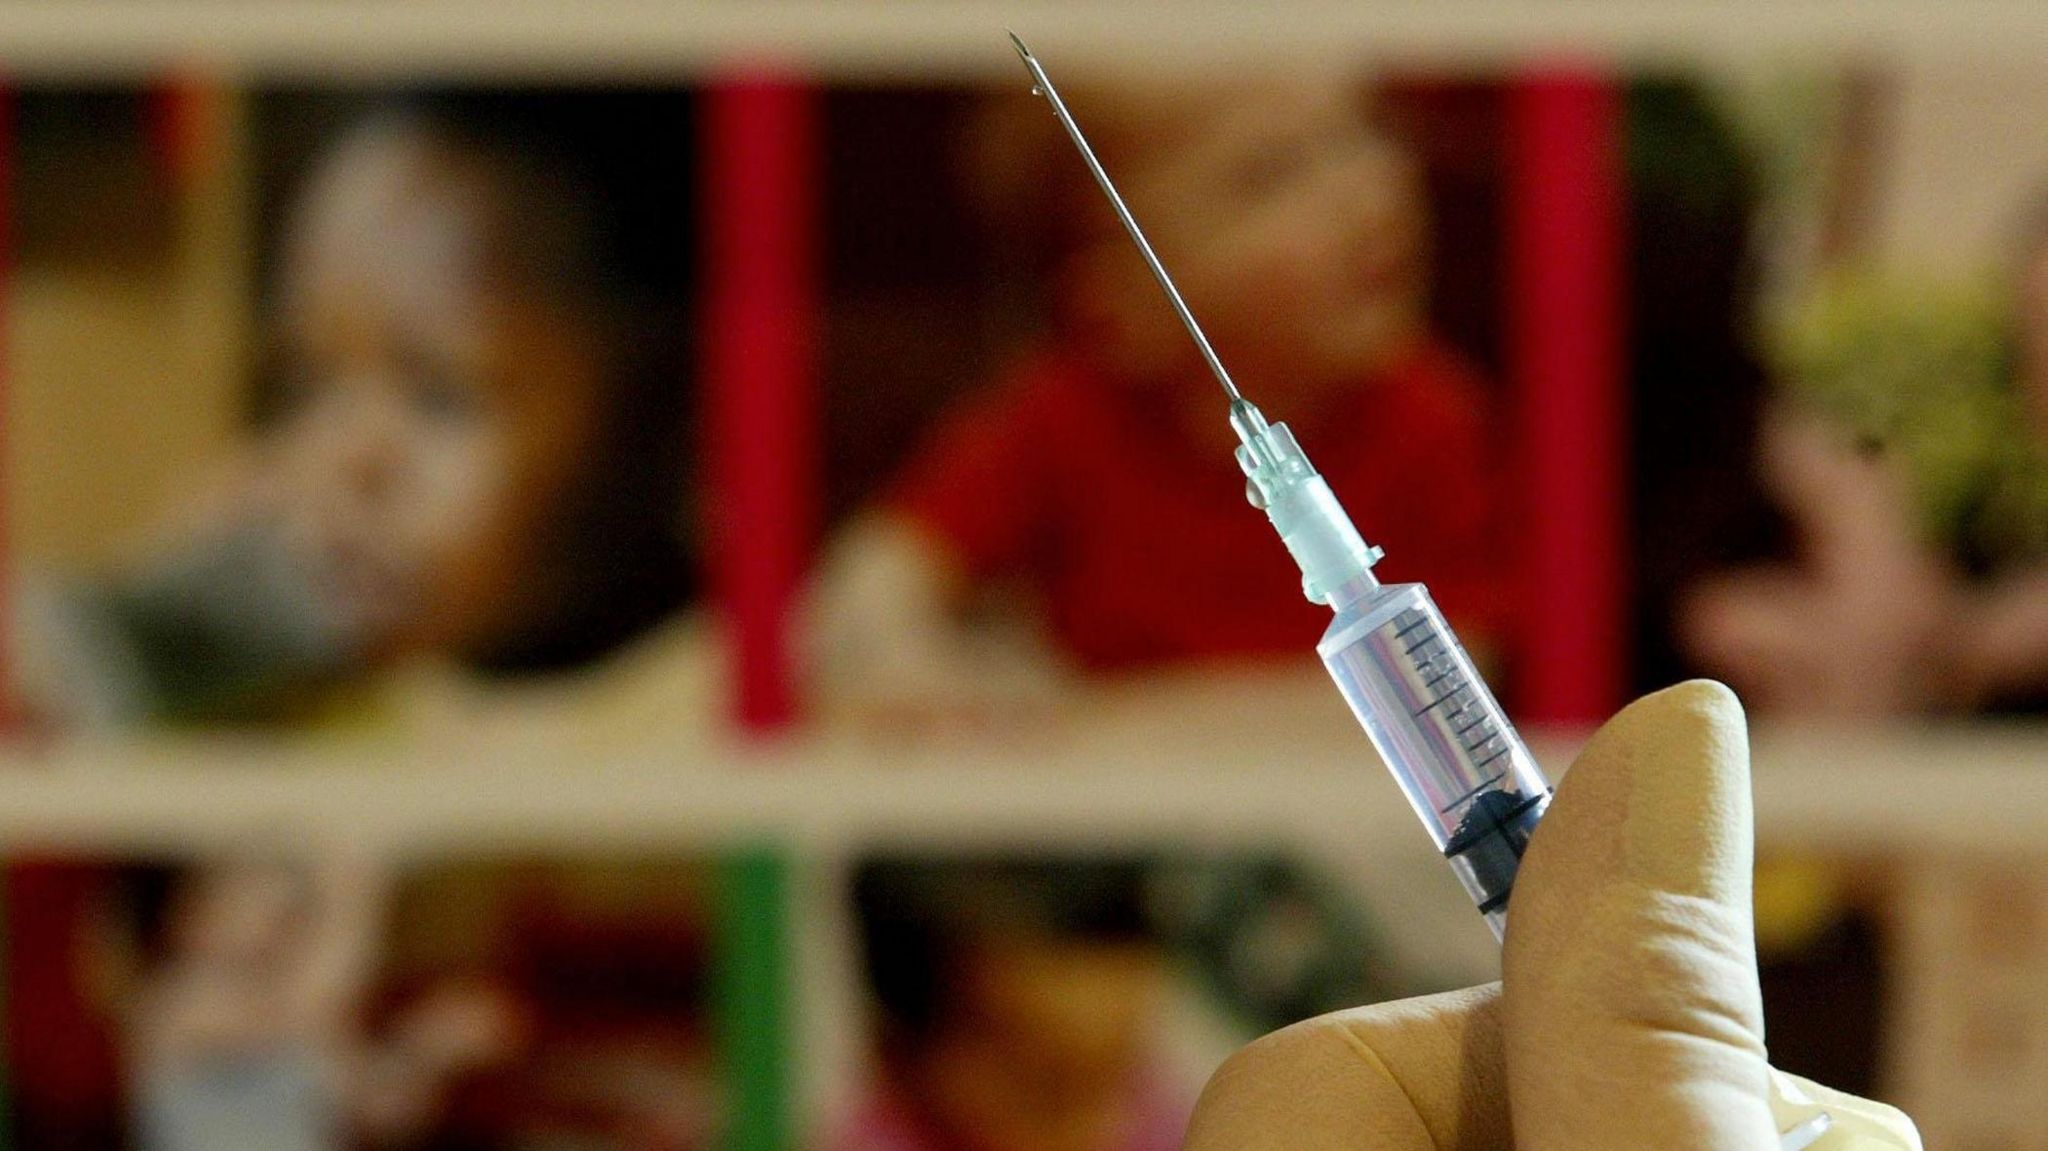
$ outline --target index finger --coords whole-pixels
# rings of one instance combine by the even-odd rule
[[[1505,1151],[1512,1146],[1497,985],[1341,1011],[1296,1024],[1263,1038],[1232,1056],[1211,1080],[1196,1107],[1183,1151]]]

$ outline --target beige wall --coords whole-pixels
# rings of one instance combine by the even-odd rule
[[[216,87],[190,103],[203,136],[170,257],[159,263],[97,268],[56,263],[22,269],[13,287],[5,322],[6,364],[5,506],[11,545],[25,565],[71,569],[105,563],[166,512],[166,504],[224,454],[233,437],[247,345],[247,242],[246,181],[239,139],[241,100]]]
[[[103,562],[159,510],[165,495],[200,462],[219,453],[226,430],[228,390],[219,379],[207,379],[179,323],[179,288],[134,274],[32,275],[18,283],[9,320],[8,434],[6,447],[7,507],[15,547],[24,563],[69,567]]]
[[[2030,197],[2048,188],[2048,71],[2035,62],[1995,58],[1909,63],[1900,67],[1898,93],[1890,111],[1892,151],[1878,185],[1873,251],[1888,262],[1968,274],[2002,259],[2017,217]]]

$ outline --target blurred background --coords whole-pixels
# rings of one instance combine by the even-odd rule
[[[2048,1147],[2048,248],[2048,20],[2026,6],[1897,4],[1850,19],[1760,5],[1515,7],[850,5],[50,2],[0,11],[0,538],[6,742],[0,753],[0,1141],[21,1148],[1111,1151],[1176,1147],[1194,1092],[1234,1045],[1307,1014],[1493,978],[1496,949],[1311,654],[1326,619],[1243,494],[1219,395],[1007,46],[1006,24],[1034,43],[1247,394],[1294,427],[1396,580],[1426,580],[1554,777],[1595,724],[1636,694],[1701,674],[1736,686],[1754,719],[1759,830],[1756,909],[1771,1049],[1779,1066],[1906,1106],[1936,1148]]]

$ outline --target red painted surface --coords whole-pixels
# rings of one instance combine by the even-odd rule
[[[0,885],[5,946],[4,1026],[4,1087],[14,1130],[0,1134],[0,1141],[32,1145],[59,1131],[84,1141],[116,1121],[119,1105],[116,1054],[110,1028],[84,985],[78,953],[79,937],[105,878],[100,868],[57,860],[11,857],[5,861],[4,885]],[[17,251],[14,204],[16,146],[14,89],[0,85],[0,490],[9,474],[8,355]],[[13,570],[10,525],[0,498],[0,627],[12,619]],[[20,726],[10,667],[0,653],[0,735]]]
[[[815,92],[796,80],[767,73],[732,77],[705,90],[701,113],[706,307],[702,327],[704,419],[699,435],[705,462],[711,591],[725,627],[736,718],[745,730],[763,733],[789,724],[796,717],[799,691],[792,647],[792,609],[818,518],[815,345],[820,302],[818,130]]]
[[[1530,73],[1514,84],[1508,102],[1507,289],[1507,363],[1516,394],[1524,475],[1524,618],[1517,637],[1524,667],[1520,713],[1532,723],[1591,723],[1603,719],[1622,702],[1625,680],[1625,456],[1624,175],[1621,153],[1620,96],[1614,79],[1598,72],[1560,69]]]
[[[216,136],[220,103],[229,97],[221,80],[201,73],[180,72],[167,77],[150,88],[144,108],[147,138],[153,164],[162,177],[180,192],[189,192],[205,175],[223,161],[226,142]]]

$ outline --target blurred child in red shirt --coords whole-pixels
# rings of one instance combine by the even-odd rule
[[[1262,657],[1303,658],[1328,616],[1308,601],[1269,526],[1243,499],[1222,392],[1044,106],[1017,108],[1039,128],[1037,149],[1006,140],[1003,154],[1031,156],[1034,208],[1052,222],[1055,325],[1047,341],[939,425],[876,509],[849,531],[831,562],[820,603],[826,672],[856,694],[983,691],[993,670],[963,667],[964,609],[978,591],[1011,582],[1027,591],[1062,661],[1099,672]],[[1369,540],[1387,549],[1386,578],[1428,580],[1445,610],[1480,649],[1499,632],[1503,603],[1489,552],[1495,503],[1487,390],[1471,366],[1430,332],[1425,313],[1430,225],[1411,158],[1367,125],[1355,82],[1336,74],[1282,80],[1076,88],[1070,103],[1245,395],[1291,425]]]

